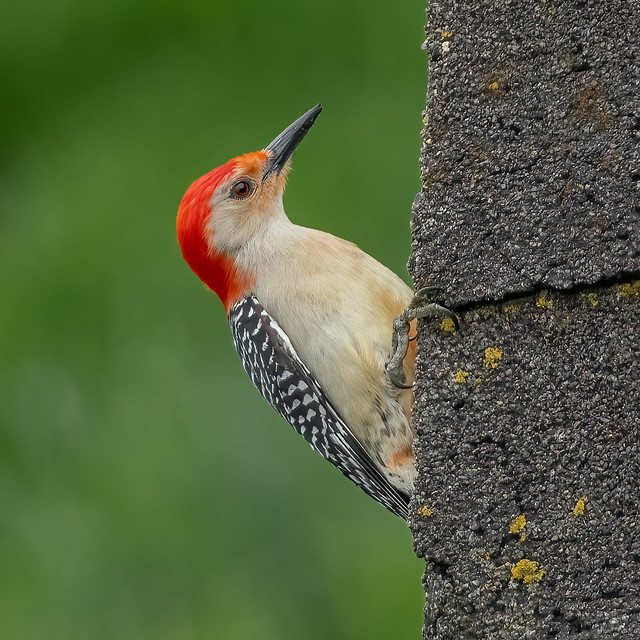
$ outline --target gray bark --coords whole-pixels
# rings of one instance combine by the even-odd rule
[[[430,67],[421,168],[424,186],[415,203],[412,225],[414,249],[409,267],[418,288],[434,284],[444,288],[443,302],[459,314],[460,330],[430,321],[421,325],[414,420],[417,431],[418,480],[410,518],[417,554],[426,559],[425,639],[497,638],[640,638],[640,82],[640,3],[635,0],[564,1],[524,0],[432,0],[426,41]]]

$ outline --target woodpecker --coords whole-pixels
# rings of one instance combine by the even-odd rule
[[[444,311],[436,304],[417,304],[412,291],[398,276],[352,243],[321,231],[296,225],[289,220],[283,206],[283,196],[292,153],[310,129],[323,107],[317,105],[291,124],[262,150],[237,156],[195,181],[187,190],[178,208],[177,236],[184,259],[206,286],[218,295],[226,310],[233,340],[246,372],[265,399],[323,456],[364,491],[400,517],[406,518],[415,472],[410,421],[415,353],[415,319]]]

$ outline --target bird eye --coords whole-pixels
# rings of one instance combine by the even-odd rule
[[[253,182],[246,179],[241,179],[236,182],[232,187],[232,193],[234,197],[239,198],[244,198],[248,196],[253,192],[254,188]]]

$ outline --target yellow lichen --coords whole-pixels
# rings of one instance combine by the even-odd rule
[[[536,306],[540,308],[549,308],[553,307],[553,301],[551,300],[547,291],[541,291],[536,300]]]
[[[522,304],[516,303],[504,303],[501,308],[504,313],[510,313],[518,311],[521,305]]]
[[[462,384],[466,383],[469,376],[469,372],[462,370],[458,370],[455,375],[455,383]]]
[[[503,354],[502,350],[498,348],[488,347],[484,353],[484,361],[485,367],[490,368],[497,368],[499,362],[502,358]]]
[[[523,542],[527,539],[527,534],[523,532],[527,524],[526,518],[524,514],[515,517],[509,528],[510,533],[515,535],[520,534],[518,544]]]
[[[515,581],[520,581],[527,584],[538,582],[546,575],[546,571],[538,567],[538,562],[526,559],[522,559],[515,565],[511,569],[511,579]]]
[[[417,514],[424,517],[429,517],[433,515],[434,511],[426,505],[423,505],[422,507],[418,509]]]
[[[574,516],[580,516],[584,515],[586,507],[586,503],[588,499],[585,495],[578,500],[573,509]]]
[[[595,293],[589,293],[588,295],[587,293],[587,298],[591,305],[595,307],[599,305],[598,295]]]
[[[517,534],[521,532],[527,525],[527,521],[525,515],[519,515],[514,519],[509,528],[510,533]]]
[[[449,31],[441,31],[441,38],[444,39],[451,38],[453,34],[453,32]]]
[[[631,282],[618,285],[618,292],[621,296],[625,297],[636,296],[640,296],[640,280],[636,280]]]
[[[486,90],[492,98],[499,98],[503,97],[510,87],[510,82],[509,77],[507,74],[500,72],[492,72],[484,75],[484,85]]]
[[[455,324],[452,318],[446,317],[441,322],[440,326],[443,330],[451,333],[455,333],[456,329]]]

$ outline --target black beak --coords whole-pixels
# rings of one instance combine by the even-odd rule
[[[270,175],[274,173],[278,175],[296,148],[308,132],[322,110],[322,106],[318,104],[296,120],[277,136],[265,149],[271,153],[263,176],[263,181]]]

